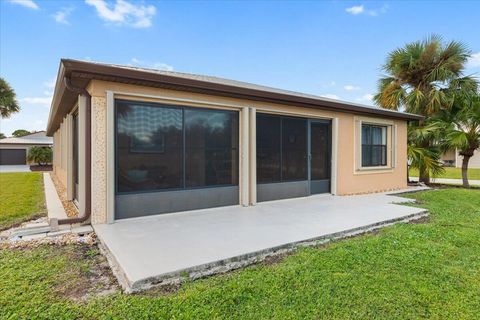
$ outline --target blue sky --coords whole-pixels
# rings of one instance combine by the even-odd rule
[[[62,57],[166,69],[217,76],[369,104],[371,95],[375,93],[377,80],[382,74],[381,66],[388,52],[409,42],[422,39],[434,33],[443,36],[445,40],[457,40],[465,42],[474,54],[466,72],[480,74],[480,41],[478,19],[480,12],[480,1],[427,1],[419,2],[397,1],[323,1],[309,2],[297,1],[191,2],[116,0],[80,0],[74,1],[48,0],[0,0],[0,76],[6,79],[15,90],[23,111],[7,119],[0,120],[0,132],[10,135],[15,129],[41,130],[46,127],[54,80]]]

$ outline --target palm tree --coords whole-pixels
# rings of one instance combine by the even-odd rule
[[[3,118],[9,118],[11,114],[19,111],[20,107],[16,99],[16,95],[14,91],[8,83],[7,81],[0,77],[0,116]]]
[[[447,110],[452,107],[456,94],[460,92],[467,93],[475,93],[478,85],[474,78],[462,75],[470,52],[463,43],[452,41],[445,44],[440,37],[435,35],[423,41],[419,41],[407,44],[404,48],[399,48],[390,53],[383,68],[387,75],[379,80],[378,92],[374,97],[374,103],[386,109],[401,110],[422,115],[427,119],[419,122],[420,127],[425,126],[430,116],[441,110]],[[432,140],[426,139],[419,145],[415,144],[417,148],[423,148],[425,153],[431,152],[430,148],[433,144]],[[425,166],[420,166],[420,180],[429,184],[429,172]]]
[[[439,141],[439,134],[442,124],[436,122],[423,126],[419,126],[416,124],[409,124],[408,129],[408,139],[407,154],[410,165],[408,167],[418,169],[419,172],[425,171],[430,172],[434,175],[438,175],[444,172],[445,170],[441,165],[440,161],[441,145],[437,143],[426,147],[424,146],[426,141]],[[406,180],[409,180],[408,175]]]
[[[468,164],[470,159],[476,150],[480,149],[480,95],[468,96],[462,96],[458,95],[453,108],[448,112],[443,112],[438,115],[438,124],[443,126],[444,135],[441,141],[444,150],[454,149],[458,150],[460,155],[463,157],[462,162],[462,174],[463,186],[469,188],[468,175]]]
[[[52,162],[53,156],[53,152],[51,148],[49,147],[41,147],[33,146],[35,147],[31,147],[27,156],[27,160],[32,162],[36,162],[39,166],[43,166],[48,164]]]

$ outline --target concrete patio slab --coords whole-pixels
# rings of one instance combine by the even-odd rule
[[[145,289],[154,284],[178,281],[180,276],[188,273],[191,278],[222,272],[260,261],[270,255],[291,250],[298,246],[315,244],[368,231],[397,222],[419,218],[427,214],[424,209],[394,204],[412,200],[382,193],[356,196],[340,196],[322,195],[261,203],[251,207],[234,206],[168,214],[123,220],[110,224],[95,225],[94,228],[110,261],[113,270],[123,287],[129,292]]]

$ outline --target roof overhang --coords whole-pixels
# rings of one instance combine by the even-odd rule
[[[327,99],[308,97],[299,95],[262,90],[227,84],[218,83],[157,73],[143,69],[123,68],[119,66],[67,59],[62,59],[59,69],[47,127],[47,135],[51,136],[59,127],[63,119],[75,105],[79,94],[68,90],[63,79],[68,78],[75,87],[86,88],[89,82],[93,79],[123,83],[137,85],[170,89],[198,93],[258,101],[262,101],[294,106],[343,112],[374,116],[378,116],[409,121],[422,120],[422,116],[379,108],[374,108],[357,104]]]

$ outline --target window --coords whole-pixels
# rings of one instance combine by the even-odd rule
[[[229,111],[219,111],[200,109],[196,110],[190,109],[185,109],[185,151],[186,159],[185,161],[186,187],[196,187],[222,185],[238,185],[238,117],[233,117],[234,113]]]
[[[362,124],[362,167],[387,166],[387,126],[382,126],[367,124]]]
[[[116,165],[117,193],[180,189],[221,185],[238,185],[238,113],[233,111],[202,109],[162,105],[158,104],[116,100]]]
[[[303,180],[307,180],[307,120],[300,118],[283,117],[263,114],[257,114],[257,183],[283,182]]]

